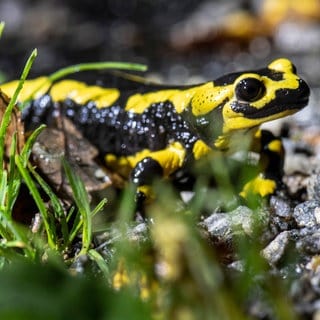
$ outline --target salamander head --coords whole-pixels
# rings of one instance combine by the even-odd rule
[[[248,71],[230,74],[220,78],[215,81],[212,89],[216,91],[215,99],[210,107],[200,109],[196,102],[201,100],[194,99],[192,104],[193,112],[196,116],[208,114],[217,108],[222,111],[223,131],[225,133],[240,129],[245,129],[254,127],[268,121],[284,117],[300,110],[307,105],[310,92],[308,85],[296,73],[296,68],[289,60],[282,58],[274,61],[266,68],[253,71]],[[209,98],[209,92],[205,95]],[[204,97],[202,92],[202,102]]]

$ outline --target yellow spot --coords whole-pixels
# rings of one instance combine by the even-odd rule
[[[217,149],[222,150],[227,149],[229,146],[230,139],[228,135],[221,135],[215,140],[214,145]]]
[[[176,215],[167,216],[162,210],[155,212],[154,218],[157,223],[150,226],[152,236],[158,257],[159,274],[161,278],[167,281],[174,281],[178,279],[182,276],[183,268],[183,264],[181,258],[184,254],[190,240],[190,231],[182,218]]]
[[[290,60],[289,60],[285,58],[281,58],[274,61],[268,65],[268,68],[276,71],[285,72],[289,72],[289,73],[293,72],[293,66]]]
[[[105,157],[105,162],[109,164],[115,163],[117,161],[117,157],[113,154],[107,154]]]
[[[116,89],[104,89],[104,94],[103,94],[99,97],[95,98],[94,101],[98,109],[99,108],[108,107],[114,104],[117,99],[119,98],[120,94],[120,92]]]
[[[47,93],[51,85],[51,83],[47,77],[40,77],[34,79],[25,81],[23,85],[23,87],[19,94],[18,99],[18,101],[23,102],[29,99],[34,99],[38,98]],[[18,85],[19,81],[15,80],[1,85],[1,89],[4,93],[10,97],[12,97]]]
[[[254,135],[254,139],[255,138],[260,140],[262,136],[262,134],[261,130],[257,130]]]
[[[223,86],[214,86],[213,82],[209,82],[199,87],[196,92],[195,92],[191,102],[193,115],[198,116],[203,115],[208,113],[220,105],[222,105],[225,100],[232,97],[233,93],[233,85]]]
[[[275,140],[274,140],[268,144],[268,149],[273,152],[281,154],[283,151],[283,146],[281,140],[277,140],[279,139]]]
[[[51,98],[52,96],[53,101],[62,101],[66,99],[67,98],[74,100],[74,98],[78,95],[79,91],[83,90],[86,86],[84,83],[73,80],[65,80],[57,83],[51,88],[50,92]]]
[[[119,290],[130,283],[130,280],[127,272],[124,266],[124,262],[120,262],[118,266],[118,269],[114,275],[112,280],[112,284],[114,289]]]
[[[127,157],[118,157],[113,154],[107,154],[105,157],[105,162],[108,167],[116,172],[123,177],[127,178],[129,175],[132,169],[132,166],[131,166],[129,161],[128,161]]]
[[[140,291],[140,295],[141,299],[145,301],[146,300],[150,298],[152,291],[152,289],[147,278],[145,274],[142,274],[139,281]]]
[[[199,141],[196,141],[193,147],[193,150],[194,158],[197,160],[206,155],[211,151],[213,150],[206,144],[201,140],[197,140]]]
[[[173,142],[173,143],[163,150],[158,151],[150,154],[150,157],[157,161],[160,164],[164,171],[164,176],[167,177],[178,169],[182,167],[185,158],[186,152],[185,148],[183,147],[181,143],[177,142]]]
[[[266,179],[259,175],[255,178],[247,183],[245,185],[241,193],[239,194],[243,197],[246,198],[250,195],[259,195],[263,197],[270,195],[275,191],[276,187],[276,183],[275,181],[270,179]]]
[[[146,199],[145,203],[148,204],[148,203],[153,201],[156,197],[153,191],[151,186],[147,185],[142,185],[144,186],[140,186],[137,188],[137,192],[140,192],[145,195]]]
[[[115,89],[104,88],[97,86],[89,86],[85,83],[74,80],[63,80],[53,85],[50,91],[50,94],[54,102],[55,101],[62,101],[68,98],[81,105],[85,104],[90,101],[94,101],[98,108],[107,107],[113,104],[118,98],[120,94],[119,90]]]
[[[185,157],[186,151],[182,144],[178,142],[173,142],[164,149],[157,151],[152,151],[145,149],[133,155],[127,156],[116,157],[113,155],[108,154],[105,157],[106,164],[110,167],[116,169],[120,174],[124,176],[128,176],[130,172],[136,165],[140,161],[147,157],[150,157],[158,162],[163,169],[164,173],[164,177],[168,177],[171,174],[178,169],[182,167]]]
[[[204,100],[204,104],[200,106],[197,105],[193,111],[193,106],[192,108],[193,112],[197,112],[197,114],[203,114],[209,112],[216,104],[212,99],[216,93],[212,91],[213,85],[212,81],[207,83],[203,84],[186,89],[174,89],[160,90],[156,92],[147,93],[143,94],[135,94],[130,97],[127,102],[125,109],[136,113],[143,113],[151,104],[169,101],[174,105],[176,111],[179,113],[183,112],[189,105],[192,99],[192,106],[194,102],[196,104],[201,104],[201,95],[207,94],[208,97]],[[197,96],[196,100],[194,101],[194,96]]]

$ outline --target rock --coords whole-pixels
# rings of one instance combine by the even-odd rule
[[[209,232],[210,236],[217,238],[224,241],[230,241],[234,235],[241,233],[248,235],[252,235],[254,231],[254,226],[259,218],[261,221],[261,217],[265,215],[258,216],[261,213],[257,213],[245,206],[239,206],[234,210],[228,213],[215,213],[211,215],[202,222],[201,225],[203,227]]]
[[[297,249],[298,249],[307,254],[320,254],[320,231],[315,231],[298,240],[296,244]]]
[[[245,206],[240,206],[233,210],[230,214],[232,226],[234,231],[238,231],[243,232],[248,235],[252,234],[254,230],[254,225],[257,220],[256,217],[256,213],[252,211],[252,210]]]
[[[314,173],[309,177],[307,185],[307,191],[308,199],[311,199],[320,201],[320,173],[318,172],[316,173]]]
[[[270,205],[273,210],[275,215],[285,218],[291,218],[292,214],[291,212],[291,208],[289,204],[286,200],[282,199],[281,198],[276,196],[272,196],[270,199]]]
[[[306,201],[300,204],[295,207],[293,213],[293,217],[295,220],[299,228],[311,228],[319,224],[320,222],[320,202],[316,200],[309,200],[311,201]]]
[[[201,224],[208,232],[210,236],[218,239],[222,241],[231,241],[232,239],[232,228],[231,221],[230,217],[228,213],[214,213],[204,220]]]
[[[270,242],[268,246],[263,249],[261,253],[263,257],[267,260],[270,265],[274,265],[278,263],[285,253],[290,241],[290,235],[289,231],[284,231],[279,234],[278,234],[274,240]]]

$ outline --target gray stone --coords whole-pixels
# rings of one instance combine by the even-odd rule
[[[316,200],[309,200],[311,201],[306,201],[298,205],[294,208],[293,216],[299,228],[305,228],[303,227],[311,228],[315,226],[320,224],[320,202]]]
[[[292,213],[291,210],[291,208],[287,201],[279,197],[273,196],[270,199],[270,205],[276,215],[282,217],[286,218],[290,218]]]
[[[264,258],[270,263],[268,264],[275,265],[282,258],[289,244],[290,240],[290,235],[289,231],[284,231],[277,235],[275,239],[268,244],[268,246],[263,249],[261,253]]]
[[[228,213],[215,213],[211,215],[202,222],[201,225],[203,227],[208,231],[210,235],[219,239],[226,241],[232,240],[232,236],[236,234],[241,234],[252,235],[254,230],[254,226],[258,219],[260,219],[259,213],[253,211],[247,207],[243,206],[239,206],[234,210]],[[261,212],[261,216],[263,215]]]
[[[316,200],[320,201],[320,176],[319,172],[315,173],[314,173],[309,177],[307,185],[307,191],[308,199]]]
[[[298,249],[303,252],[309,254],[319,254],[320,252],[320,229],[319,231],[315,231],[315,232],[305,236],[298,240],[296,244],[297,249]]]
[[[230,241],[232,238],[232,228],[230,216],[228,213],[214,213],[204,220],[201,224],[205,229],[207,229],[210,235],[224,241]]]

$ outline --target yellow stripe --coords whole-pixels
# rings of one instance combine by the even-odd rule
[[[152,151],[145,149],[132,155],[125,157],[117,157],[112,154],[107,154],[105,157],[105,161],[108,166],[116,170],[120,174],[124,176],[128,176],[131,170],[136,166],[138,162],[147,157],[150,157],[158,162],[163,169],[164,177],[167,177],[175,171],[183,166],[183,163],[186,155],[186,151],[182,144],[178,142],[173,142],[164,149],[157,151]]]
[[[35,99],[40,97],[46,93],[51,85],[51,83],[47,77],[40,77],[32,80],[28,80],[24,82],[23,87],[18,97],[19,101],[23,102],[29,99]],[[18,85],[19,81],[15,80],[1,85],[1,89],[4,93],[10,97],[12,97]]]
[[[44,95],[49,91],[53,101],[56,102],[63,101],[68,98],[81,105],[85,104],[90,101],[94,101],[98,108],[109,107],[119,98],[121,92],[117,89],[105,88],[98,86],[89,86],[85,83],[74,80],[64,80],[52,85],[52,84],[48,77],[40,77],[34,79],[25,81],[23,88],[20,93],[18,99],[19,101],[23,102],[31,98],[36,99]],[[19,81],[15,80],[4,84],[0,86],[3,92],[10,97],[12,97],[17,87]]]
[[[206,155],[212,150],[210,147],[201,140],[197,140],[199,141],[196,141],[193,147],[193,150],[194,158],[197,160]]]
[[[186,89],[176,89],[160,90],[156,92],[147,93],[143,94],[135,94],[130,97],[129,98],[125,107],[125,110],[140,114],[144,112],[150,105],[154,103],[158,103],[168,101],[172,102],[174,106],[177,113],[183,112],[189,105],[194,96],[207,90],[212,88],[213,86],[212,82]],[[212,108],[212,104],[204,106],[206,108],[198,112],[202,114],[208,112],[207,110]]]
[[[90,101],[94,101],[98,108],[107,107],[111,106],[119,97],[120,93],[118,89],[103,88],[99,86],[89,86],[85,83],[74,80],[64,80],[53,85],[50,91],[50,94],[54,102],[55,101],[63,101],[68,98],[72,100],[81,105],[85,104]]]

